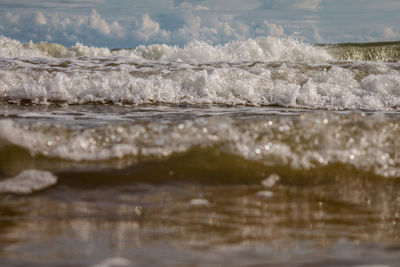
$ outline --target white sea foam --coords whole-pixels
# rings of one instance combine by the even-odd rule
[[[40,50],[36,48],[32,42],[25,44],[21,43],[20,41],[8,38],[1,35],[0,36],[0,57],[40,57],[45,55],[40,51]]]
[[[23,57],[49,57],[66,58],[82,56],[90,57],[97,56],[108,56],[112,55],[111,50],[107,48],[89,47],[84,45],[80,43],[76,43],[75,45],[70,48],[68,48],[60,44],[43,42],[39,43],[33,43],[32,41],[28,43],[23,43],[17,40],[5,37],[0,34],[0,57],[10,58]]]
[[[45,189],[57,183],[57,178],[52,174],[48,172],[31,169],[32,170],[26,170],[14,177],[6,180],[0,181],[0,193],[28,194]]]
[[[231,42],[224,45],[211,45],[205,42],[193,41],[182,48],[160,44],[139,47],[129,50],[112,51],[107,48],[89,47],[79,44],[67,49],[59,44],[35,43],[22,44],[21,42],[0,36],[0,85],[0,100],[17,102],[28,100],[38,103],[60,101],[72,104],[80,104],[92,102],[130,103],[134,105],[156,103],[178,104],[185,103],[200,104],[259,105],[276,105],[317,109],[348,109],[391,110],[400,108],[400,63],[356,62],[333,62],[325,49],[312,46],[290,38],[270,37]]]
[[[400,140],[400,123],[398,119],[371,115],[367,120],[363,115],[352,115],[318,114],[312,113],[302,115],[298,118],[281,117],[268,120],[258,119],[244,121],[225,117],[210,117],[176,123],[151,122],[147,123],[136,123],[129,125],[99,127],[87,129],[76,129],[65,126],[50,125],[43,123],[24,124],[9,120],[0,120],[0,142],[21,147],[36,155],[79,161],[103,161],[117,158],[136,157],[165,157],[188,151],[194,147],[216,147],[226,153],[237,155],[249,160],[259,161],[268,166],[289,166],[295,169],[307,169],[334,163],[348,164],[362,170],[371,171],[383,176],[400,176]]]
[[[199,198],[194,198],[196,199],[191,199],[189,203],[191,204],[189,205],[198,206],[208,206],[210,204],[208,200],[207,199]]]
[[[273,192],[269,191],[259,191],[258,193],[257,191],[257,196],[263,197],[266,198],[270,198],[274,195]]]
[[[270,176],[262,181],[262,185],[265,187],[272,187],[279,181],[280,177],[276,174],[271,174]]]
[[[0,57],[56,57],[67,58],[83,56],[86,57],[99,57],[118,56],[140,58],[151,60],[169,60],[205,62],[214,62],[227,61],[231,62],[248,61],[300,60],[324,61],[333,59],[324,48],[318,48],[295,39],[288,37],[284,38],[272,37],[273,36],[242,41],[235,41],[222,45],[212,45],[205,42],[197,41],[193,41],[181,48],[174,46],[170,46],[163,44],[157,44],[146,46],[142,46],[132,49],[123,49],[112,51],[107,48],[91,47],[78,43],[69,48],[59,44],[45,43],[23,43],[0,35]]]
[[[200,104],[261,105],[277,105],[318,109],[350,109],[389,110],[400,108],[400,75],[397,64],[378,63],[328,64],[320,66],[309,63],[296,62],[236,64],[228,64],[222,67],[213,65],[201,66],[181,63],[169,64],[140,64],[136,61],[123,63],[118,59],[103,62],[95,62],[83,60],[53,62],[49,65],[38,62],[15,61],[0,70],[0,99],[13,101],[30,100],[37,103],[45,103],[49,101],[61,101],[71,104],[79,104],[91,102],[104,102],[140,104],[159,103],[179,104],[184,103]],[[62,64],[69,64],[65,68]]]
[[[135,49],[135,53],[147,59],[158,60],[175,60],[188,61],[193,60],[197,62],[231,62],[254,61],[272,61],[295,60],[318,61],[325,61],[333,59],[326,50],[319,48],[313,46],[292,38],[281,38],[269,36],[265,38],[251,39],[244,41],[235,41],[222,45],[218,45],[214,46],[205,42],[196,41],[192,41],[182,48],[172,47],[165,45],[159,45],[141,46]]]

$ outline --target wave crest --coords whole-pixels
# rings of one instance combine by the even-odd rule
[[[145,160],[149,158],[163,158],[185,152],[197,147],[203,148],[213,147],[221,153],[240,156],[248,160],[260,162],[268,166],[289,166],[295,169],[307,169],[339,163],[350,165],[361,170],[371,171],[378,175],[396,177],[400,176],[399,140],[400,128],[400,119],[378,114],[367,118],[363,114],[341,115],[330,113],[310,113],[294,117],[247,118],[246,120],[220,116],[196,119],[179,122],[139,122],[122,125],[110,125],[86,129],[43,123],[26,124],[8,120],[0,120],[0,139],[3,143],[24,148],[34,155],[41,155],[52,158],[58,158],[76,161],[109,161],[113,159],[130,158]]]
[[[182,48],[175,46],[169,46],[165,44],[157,44],[145,46],[140,46],[133,49],[126,49],[110,50],[109,48],[91,47],[78,43],[70,48],[67,48],[60,44],[48,43],[44,42],[38,43],[23,43],[0,35],[0,56],[5,57],[54,57],[59,58],[82,57],[103,57],[116,56],[138,58],[150,60],[179,60],[184,61],[193,60],[197,62],[213,62],[226,61],[230,62],[247,61],[264,61],[287,60],[308,60],[313,61],[330,60],[331,57],[324,48],[319,48],[290,37],[280,38],[271,36],[263,38],[251,39],[243,41],[235,41],[222,45],[212,45],[206,42],[197,41],[193,41],[187,44]]]

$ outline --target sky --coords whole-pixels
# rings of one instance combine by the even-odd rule
[[[268,36],[294,36],[311,43],[371,42],[400,40],[400,0],[394,0],[60,0],[56,1],[44,0],[0,0],[0,35],[26,42],[30,41],[56,43],[71,46],[78,42],[85,45],[115,48],[133,48],[138,46],[159,43],[182,46],[193,40],[205,41],[214,44],[223,44],[228,42]]]

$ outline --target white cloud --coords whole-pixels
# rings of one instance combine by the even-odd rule
[[[399,39],[400,37],[400,32],[398,32],[394,30],[390,27],[385,27],[384,31],[383,32],[382,37],[386,40],[392,40]]]
[[[200,39],[199,36],[200,29],[201,23],[201,18],[198,16],[194,16],[190,16],[185,18],[185,25],[180,28],[173,33],[174,37],[184,42],[189,39]]]
[[[205,6],[200,5],[196,5],[194,8],[194,10],[201,11],[199,10],[207,11],[205,10],[209,10],[211,9]]]
[[[35,7],[43,9],[48,8],[78,8],[93,7],[96,5],[103,4],[105,0],[65,0],[61,1],[47,0],[37,0],[33,1],[19,0],[1,0],[2,4],[10,5],[19,6],[23,9],[25,5],[31,7]]]
[[[132,47],[142,44],[162,43],[183,45],[193,40],[205,41],[219,43],[224,43],[234,40],[241,40],[268,35],[281,36],[285,34],[282,26],[263,20],[257,23],[250,23],[229,13],[216,16],[215,12],[207,11],[198,13],[193,9],[180,9],[178,16],[180,25],[166,29],[157,21],[157,17],[146,13],[138,17],[131,17],[129,21],[106,20],[97,10],[92,10],[89,16],[79,15],[68,15],[59,12],[53,13],[39,12],[28,14],[24,12],[23,16],[9,13],[0,19],[0,25],[7,31],[2,30],[2,34],[9,36],[18,35],[23,36],[22,40],[27,41],[31,38],[35,41],[48,41],[71,45],[78,41],[88,45],[119,47]]]
[[[47,21],[45,17],[42,12],[41,13],[40,11],[36,13],[34,21],[35,21],[35,24],[39,25],[43,25],[47,24]]]
[[[222,10],[226,12],[226,11],[231,10],[237,10],[242,11],[253,10],[259,7],[259,0],[245,0],[247,1],[239,0],[228,0],[222,1],[208,0],[204,0],[205,4],[213,10]]]
[[[124,31],[123,27],[118,23],[120,22],[115,21],[113,22],[112,22],[110,26],[111,32],[111,33],[115,33],[116,36],[120,37],[124,36]]]
[[[288,7],[304,10],[317,11],[322,1],[323,0],[276,0],[276,3],[280,8],[284,9]]]
[[[21,18],[20,14],[14,14],[10,12],[7,12],[5,16],[5,19],[10,23],[16,24],[17,23],[20,21],[20,16]]]
[[[207,11],[211,9],[206,6],[200,5],[194,5],[188,2],[184,1],[177,6],[176,5],[176,9],[185,9],[199,11]]]
[[[300,0],[293,4],[293,7],[300,9],[306,10],[317,11],[322,0]]]
[[[159,23],[155,22],[157,21],[152,20],[148,14],[144,14],[142,17],[142,20],[140,28],[134,31],[134,34],[137,35],[138,39],[143,41],[146,42],[150,40],[161,41],[168,41],[170,33],[166,31],[161,29]]]
[[[283,26],[270,23],[266,20],[264,20],[264,24],[265,24],[268,30],[269,34],[270,35],[279,37],[284,35],[284,30]]]
[[[193,5],[192,7],[192,4],[185,1],[181,3],[175,8],[180,9],[192,9]]]
[[[118,21],[107,22],[96,10],[92,10],[90,16],[74,15],[70,16],[60,13],[48,13],[39,11],[34,13],[22,13],[24,14],[15,13],[11,14],[10,12],[6,13],[2,20],[0,17],[0,24],[5,26],[6,31],[2,31],[2,34],[10,36],[14,34],[20,34],[27,38],[38,39],[35,41],[47,41],[65,43],[72,43],[78,40],[109,40],[116,37],[120,38],[124,36],[124,28],[120,25]]]
[[[101,17],[96,11],[96,10],[93,9],[89,21],[91,27],[101,33],[105,35],[109,35],[110,33],[110,28],[107,22],[103,19]]]
[[[34,38],[33,42],[47,40],[73,46],[75,40],[89,45],[119,47],[129,47],[145,44],[165,42],[171,45],[183,45],[191,40],[196,39],[218,43],[270,35],[280,36],[284,34],[299,33],[300,37],[311,42],[362,42],[372,40],[379,41],[400,39],[398,25],[400,4],[398,0],[355,0],[351,1],[293,0],[170,0],[163,1],[155,0],[118,0],[118,2],[106,0],[65,0],[61,1],[43,0],[0,0],[0,34],[24,41]]]

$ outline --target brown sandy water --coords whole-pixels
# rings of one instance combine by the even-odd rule
[[[368,265],[397,266],[400,261],[400,215],[399,144],[400,118],[396,112],[326,111],[311,111],[274,107],[176,106],[144,106],[140,107],[108,105],[60,106],[12,105],[3,104],[0,125],[0,179],[19,186],[15,179],[27,170],[36,170],[43,173],[32,172],[25,182],[34,192],[23,194],[0,184],[0,266],[89,266],[102,263],[106,266],[164,266],[350,266]],[[51,185],[37,180],[37,176],[44,177],[44,173],[53,175],[58,181]]]

